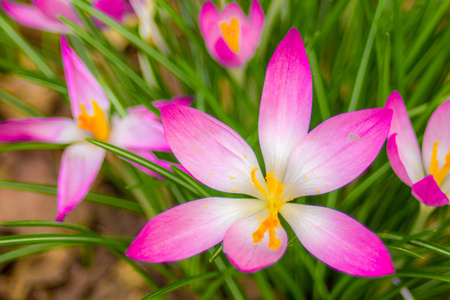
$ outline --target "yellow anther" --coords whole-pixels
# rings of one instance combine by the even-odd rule
[[[78,128],[87,130],[92,132],[95,138],[101,141],[107,141],[110,132],[108,124],[105,113],[101,108],[95,101],[91,101],[93,107],[93,111],[94,115],[92,116],[88,115],[85,108],[83,104],[80,105],[82,113],[78,117]]]
[[[239,22],[237,18],[233,17],[230,22],[230,26],[225,22],[220,23],[222,34],[227,44],[233,52],[238,53],[239,51]]]
[[[268,173],[266,177],[267,192],[264,188],[257,180],[255,176],[256,168],[254,168],[251,173],[252,182],[254,183],[255,187],[263,193],[268,204],[269,214],[267,218],[262,221],[257,229],[252,236],[254,243],[260,243],[264,237],[265,232],[268,231],[269,237],[269,241],[268,248],[275,250],[277,250],[281,244],[281,240],[276,237],[276,233],[275,228],[281,228],[279,219],[278,218],[278,213],[280,208],[284,202],[280,198],[283,192],[283,186],[281,182],[276,179],[274,173]]]
[[[450,170],[450,149],[449,147],[449,151],[445,157],[445,162],[444,166],[440,169],[439,168],[439,162],[437,158],[438,152],[438,147],[439,143],[437,140],[433,145],[432,155],[431,159],[430,168],[430,174],[432,174],[436,182],[439,186],[441,185],[444,179],[449,172]]]

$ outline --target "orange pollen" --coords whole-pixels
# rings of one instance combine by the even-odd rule
[[[428,173],[432,174],[437,184],[440,186],[448,173],[449,173],[450,169],[450,148],[449,146],[449,151],[445,157],[445,162],[444,166],[440,169],[439,168],[439,162],[437,158],[439,141],[436,141],[433,145],[432,155],[431,159],[430,168],[430,172]]]
[[[93,111],[94,115],[92,116],[87,113],[83,103],[80,106],[82,112],[78,116],[78,128],[88,130],[93,134],[95,138],[101,141],[107,141],[110,132],[107,119],[105,113],[101,108],[96,102],[92,100],[91,102],[93,106]]]
[[[239,51],[239,22],[237,18],[233,17],[230,22],[230,26],[225,22],[221,22],[220,25],[223,37],[224,37],[225,41],[233,52],[238,53]]]
[[[267,231],[269,235],[269,241],[268,248],[270,249],[277,250],[281,244],[281,240],[276,237],[276,233],[275,228],[279,227],[281,228],[280,222],[278,217],[278,213],[280,208],[284,202],[280,198],[283,191],[283,186],[281,182],[275,179],[274,173],[268,173],[266,177],[266,182],[267,190],[259,183],[255,176],[257,169],[258,168],[254,168],[251,172],[251,179],[257,189],[264,195],[266,200],[268,204],[269,214],[267,218],[261,222],[257,230],[253,233],[252,237],[254,243],[260,243],[264,237],[265,232]]]

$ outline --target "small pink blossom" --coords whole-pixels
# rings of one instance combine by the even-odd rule
[[[82,26],[82,22],[71,4],[69,0],[32,0],[33,5],[24,4],[13,1],[1,1],[1,5],[4,11],[12,18],[23,25],[40,30],[64,33],[71,31],[58,19],[58,15],[64,17],[78,25]],[[93,2],[93,6],[121,23],[124,16],[131,9],[128,2],[124,0],[96,0],[91,2]]]
[[[65,37],[61,38],[63,61],[73,119],[60,117],[48,118],[33,118],[0,122],[0,142],[14,142],[33,141],[70,144],[64,151],[62,159],[58,181],[58,213],[57,220],[62,221],[65,215],[73,209],[85,197],[98,173],[105,156],[106,151],[85,141],[86,138],[95,138],[116,145],[141,156],[169,170],[171,163],[159,159],[150,151],[171,151],[165,138],[163,128],[158,117],[143,106],[129,108],[127,117],[121,118],[113,116],[110,124],[109,117],[110,103],[104,92],[96,80],[73,50],[67,44]],[[189,105],[193,99],[186,97],[177,97],[169,101],[157,101],[153,102],[158,109],[170,104]],[[144,171],[157,177],[161,177],[147,169],[139,167]]]
[[[251,5],[248,19],[244,14],[238,4],[234,3],[228,4],[221,13],[210,0],[205,2],[201,9],[199,17],[199,25],[208,50],[213,58],[226,67],[232,68],[235,67],[242,67],[254,54],[256,47],[258,46],[264,22],[264,14],[258,1],[254,0]]]
[[[420,153],[420,148],[406,110],[403,100],[398,92],[394,91],[387,100],[385,106],[393,110],[393,118],[391,127],[389,132],[387,146],[387,152],[389,160],[394,171],[403,182],[412,188],[412,194],[422,203],[428,206],[441,206],[449,203],[450,191],[450,128],[448,121],[450,114],[450,99],[439,106],[432,115],[426,129],[422,145],[422,153]]]

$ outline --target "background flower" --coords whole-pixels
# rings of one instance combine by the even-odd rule
[[[164,151],[170,151],[159,118],[142,106],[130,108],[126,117],[122,118],[114,116],[110,125],[108,120],[110,107],[110,103],[104,92],[96,80],[76,54],[67,44],[65,37],[61,37],[61,43],[63,60],[73,119],[63,118],[40,118],[13,120],[0,123],[0,141],[7,142],[35,141],[72,144],[64,150],[58,181],[58,213],[57,220],[62,221],[65,215],[73,209],[86,195],[98,173],[106,152],[102,149],[86,142],[85,138],[93,138],[120,146],[170,170],[171,163],[159,159],[149,150]],[[189,105],[193,99],[185,97],[179,97],[169,101],[162,101],[156,102],[156,106],[160,108],[172,103],[177,103],[183,105]],[[160,176],[147,169],[140,167],[140,169],[160,178]]]
[[[394,91],[389,97],[386,102],[386,107],[391,108],[394,112],[392,125],[389,132],[387,152],[392,168],[400,179],[406,184],[412,188],[412,194],[422,203],[428,206],[441,206],[449,203],[450,185],[450,126],[448,126],[448,118],[450,115],[450,100],[448,100],[437,108],[429,120],[425,133],[422,146],[422,155],[412,126],[407,113],[403,100],[398,92]]]
[[[58,19],[59,15],[71,21],[80,26],[83,23],[68,0],[32,0],[33,5],[24,4],[12,1],[1,1],[1,5],[4,11],[12,18],[23,25],[34,28],[39,30],[59,32],[63,33],[71,31]],[[125,1],[126,0],[93,0],[93,6],[121,23],[123,17],[130,9]]]
[[[199,25],[208,50],[213,58],[225,67],[242,67],[254,54],[255,50],[259,43],[260,37],[264,22],[264,15],[261,7],[258,1],[254,0],[251,5],[248,19],[243,13],[239,5],[233,2],[229,4],[220,12],[212,2],[208,1],[204,3],[201,9],[199,17]]]

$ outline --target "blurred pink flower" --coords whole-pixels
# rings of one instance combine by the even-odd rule
[[[1,1],[1,5],[4,11],[12,18],[16,21],[26,26],[40,30],[64,33],[70,31],[58,18],[59,14],[78,25],[82,25],[82,22],[74,9],[68,0],[33,0],[33,6],[12,1]],[[119,22],[122,22],[123,16],[132,9],[125,0],[93,0],[93,6],[113,18]]]
[[[201,9],[199,17],[199,25],[207,47],[212,57],[225,67],[241,67],[253,56],[256,48],[258,46],[264,22],[264,14],[258,1],[254,0],[251,5],[248,19],[243,13],[238,4],[234,3],[228,4],[221,13],[210,0],[204,3]]]
[[[288,246],[288,238],[285,230],[281,227],[278,213],[283,216],[305,248],[313,255],[333,268],[355,276],[383,276],[394,272],[389,252],[375,234],[351,217],[336,210],[318,206],[287,203],[298,197],[327,193],[348,184],[365,170],[377,156],[386,139],[393,111],[385,108],[364,110],[342,114],[329,119],[308,133],[312,101],[312,81],[309,63],[303,43],[297,30],[293,28],[278,46],[268,66],[262,95],[259,120],[259,140],[266,167],[266,176],[264,180],[256,155],[245,140],[229,127],[205,113],[192,108],[175,105],[163,107],[161,116],[167,140],[174,154],[184,167],[197,179],[209,187],[228,193],[246,194],[255,198],[205,198],[181,204],[158,215],[149,221],[130,246],[126,253],[128,257],[155,263],[177,261],[200,253],[222,241],[224,251],[233,265],[243,272],[253,272],[271,265],[281,258]]]
[[[387,148],[387,152],[389,160],[394,171],[403,182],[412,188],[412,193],[419,201],[428,206],[441,206],[449,203],[450,187],[450,126],[448,125],[450,114],[450,100],[448,100],[438,107],[433,114],[430,119],[426,129],[422,145],[422,155],[411,123],[408,116],[403,100],[398,92],[394,91],[387,100],[385,107],[392,109],[394,113],[391,126],[388,137]]]
[[[105,155],[106,151],[85,141],[85,138],[93,138],[116,145],[141,156],[169,170],[171,163],[159,159],[149,150],[164,151],[170,151],[159,118],[143,106],[129,108],[127,117],[121,118],[114,116],[110,125],[108,119],[109,115],[110,103],[100,85],[75,53],[67,44],[65,37],[61,37],[63,63],[71,105],[73,119],[60,117],[23,119],[0,122],[0,142],[15,142],[32,141],[70,144],[64,151],[58,181],[58,212],[57,221],[62,221],[65,215],[73,209],[86,195],[96,177]],[[152,102],[158,109],[170,104],[189,105],[193,99],[186,97],[177,97],[170,101],[158,101]],[[159,177],[147,169],[140,167],[146,172]]]

